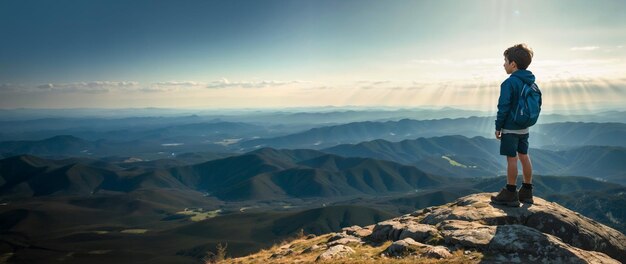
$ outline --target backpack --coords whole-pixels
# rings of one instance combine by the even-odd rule
[[[533,125],[537,122],[541,109],[542,101],[541,97],[542,93],[535,83],[529,86],[525,82],[521,91],[518,99],[518,103],[514,113],[512,114],[514,123],[521,126],[525,127],[529,127]]]

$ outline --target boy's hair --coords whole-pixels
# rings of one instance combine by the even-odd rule
[[[504,52],[504,56],[508,59],[509,63],[512,62],[516,62],[518,69],[527,69],[531,62],[532,61],[533,53],[532,49],[525,44],[518,44],[508,48]]]

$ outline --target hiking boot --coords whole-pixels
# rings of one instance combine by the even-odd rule
[[[523,203],[533,204],[534,202],[533,198],[532,189],[521,187],[519,190],[518,197],[519,195],[519,201]]]
[[[502,188],[502,189],[498,194],[497,196],[491,196],[491,201],[496,204],[504,205],[514,207],[519,207],[520,203],[517,191],[513,192],[512,192],[505,188]]]

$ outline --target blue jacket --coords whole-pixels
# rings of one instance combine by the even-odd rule
[[[518,69],[509,76],[501,85],[500,90],[500,94],[497,107],[498,107],[497,117],[495,123],[496,131],[503,129],[515,130],[527,128],[526,127],[522,127],[514,123],[512,116],[510,113],[512,109],[516,109],[520,93],[524,83],[530,85],[535,82],[535,77],[531,71],[520,69]]]

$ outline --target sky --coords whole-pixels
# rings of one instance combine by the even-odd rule
[[[545,109],[560,110],[609,108],[624,109],[626,94],[626,1],[354,1],[238,1],[142,1],[92,0],[18,1],[0,0],[0,108],[133,108],[152,107],[175,108],[266,108],[323,106],[460,107],[484,110],[495,110],[501,82],[508,77],[503,68],[503,51],[514,44],[526,43],[534,50],[534,58],[528,69],[533,72],[543,93]]]

